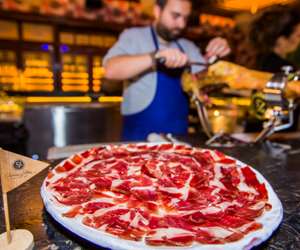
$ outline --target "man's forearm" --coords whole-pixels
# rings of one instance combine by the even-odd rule
[[[144,72],[148,70],[153,66],[153,62],[152,58],[150,54],[139,54],[141,55],[137,55],[131,56],[132,55],[117,56],[109,59],[104,66],[105,70],[105,78],[112,80],[127,80],[135,77]]]

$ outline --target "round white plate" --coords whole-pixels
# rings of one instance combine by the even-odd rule
[[[59,206],[54,197],[46,189],[45,180],[41,188],[41,195],[46,209],[51,216],[60,224],[76,235],[97,245],[105,248],[109,248],[113,250],[172,250],[176,249],[185,250],[247,250],[262,243],[263,242],[268,239],[281,223],[283,216],[283,208],[281,203],[270,184],[268,182],[256,169],[250,168],[256,173],[257,179],[261,182],[265,183],[269,198],[269,202],[272,206],[271,210],[266,212],[260,217],[256,221],[262,224],[264,228],[250,233],[240,240],[236,242],[229,243],[218,245],[208,245],[196,243],[188,247],[158,247],[146,245],[144,242],[138,242],[121,239],[108,233],[83,225],[81,222],[82,217],[78,216],[77,218],[67,218],[62,216],[63,213],[67,212],[70,208]],[[236,159],[238,167],[243,167],[247,165]]]

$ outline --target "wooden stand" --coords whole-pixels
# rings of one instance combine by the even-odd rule
[[[29,231],[21,229],[16,230],[10,231],[11,236],[11,240],[9,244],[8,245],[7,236],[7,232],[0,235],[0,242],[1,250],[32,250],[34,246],[34,243],[33,236]]]
[[[9,216],[7,193],[3,193],[3,199],[4,211],[6,226],[6,232],[0,235],[0,242],[1,250],[32,250],[34,245],[34,240],[33,235],[29,231],[21,229],[11,231]]]
[[[32,233],[26,230],[20,229],[11,231],[10,219],[9,212],[9,207],[7,193],[19,186],[44,169],[48,167],[49,164],[44,162],[35,161],[27,157],[22,156],[14,153],[3,150],[0,147],[0,165],[1,173],[0,171],[2,189],[3,203],[5,220],[6,232],[0,235],[0,250],[33,250],[34,242]]]

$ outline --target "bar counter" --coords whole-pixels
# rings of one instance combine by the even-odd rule
[[[232,148],[220,148],[219,150],[248,164],[258,170],[270,183],[279,197],[284,207],[284,218],[279,228],[268,241],[254,249],[258,250],[300,249],[300,163],[300,140],[288,141],[292,148],[290,151],[285,151],[269,143],[253,146],[243,146]],[[35,241],[35,249],[50,250],[58,249],[62,250],[81,249],[100,249],[81,239],[72,234],[57,224],[45,210],[40,195],[40,188],[45,177],[48,171],[44,171],[39,174],[18,188],[9,193],[9,202],[11,210],[11,222],[14,228],[28,229],[33,233]],[[192,137],[183,139],[195,146],[203,146],[205,141],[200,138]],[[4,221],[3,214],[3,206],[1,200],[0,205],[1,210],[0,221]],[[3,223],[0,223],[0,233],[4,232],[5,228]],[[56,162],[50,163],[54,166]]]

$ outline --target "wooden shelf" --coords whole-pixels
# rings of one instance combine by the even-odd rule
[[[63,17],[50,15],[44,15],[28,13],[23,13],[10,11],[6,11],[0,10],[0,19],[9,20],[13,20],[21,22],[44,23],[50,24],[52,25],[61,26],[67,29],[68,28],[74,29],[75,27],[77,28],[84,29],[85,32],[92,31],[97,31],[108,32],[116,34],[129,27],[134,25],[129,23],[125,24],[121,24],[109,23],[103,21],[99,19],[93,20],[89,20],[81,18]]]

